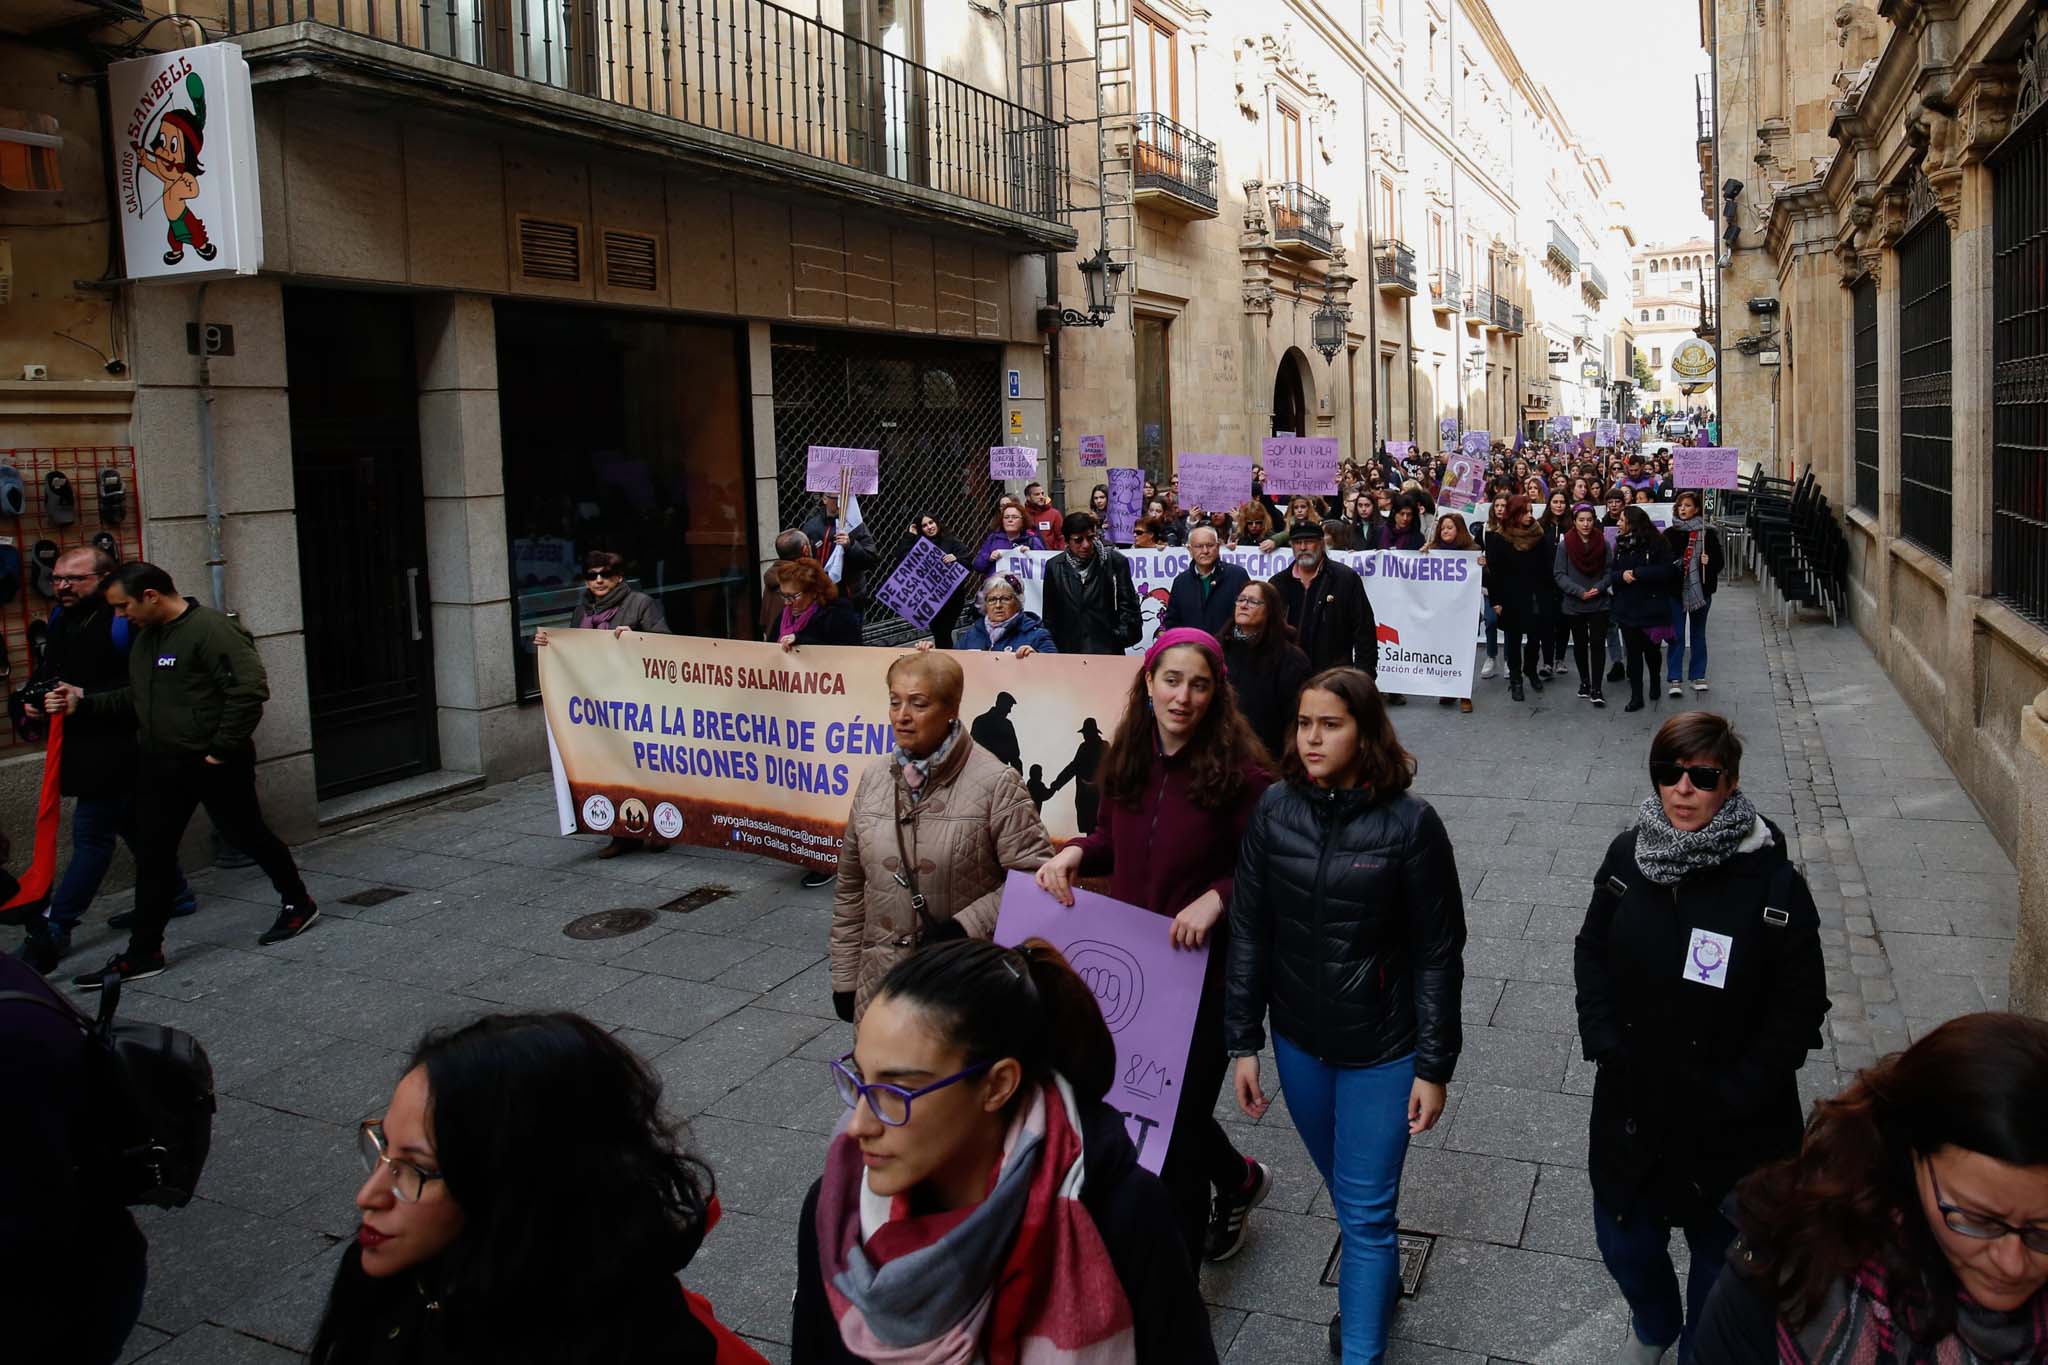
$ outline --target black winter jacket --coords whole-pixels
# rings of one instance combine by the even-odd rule
[[[849,531],[849,543],[845,546],[839,584],[840,593],[857,603],[864,602],[867,576],[880,558],[871,533],[865,522]],[[829,543],[840,530],[847,530],[842,519],[828,519],[821,509],[810,516],[800,528],[816,554],[821,546],[824,553],[817,555],[821,564],[830,556]]]
[[[1428,803],[1410,793],[1379,801],[1363,790],[1328,791],[1291,781],[1270,786],[1255,809],[1241,852],[1232,905],[1225,1006],[1225,1044],[1233,1056],[1255,1055],[1265,1043],[1264,1017],[1270,1007],[1273,1029],[1327,1065],[1372,1067],[1414,1052],[1417,1077],[1441,1084],[1451,1080],[1462,1042],[1460,1006],[1466,927],[1456,865],[1445,824]]]
[[[1176,1217],[1164,1184],[1138,1164],[1122,1114],[1103,1103],[1080,1101],[1085,1172],[1082,1202],[1096,1225],[1133,1313],[1137,1365],[1212,1365],[1217,1359],[1208,1316],[1179,1238],[1173,1234]],[[798,1280],[793,1301],[792,1365],[851,1365],[862,1360],[846,1349],[825,1293],[817,1231],[818,1182],[814,1181],[805,1199],[799,1223]]]
[[[1286,738],[1295,728],[1298,697],[1312,671],[1308,657],[1292,642],[1275,642],[1269,649],[1257,650],[1233,637],[1229,626],[1222,637],[1227,677],[1239,709],[1270,754],[1277,759],[1284,751]]]
[[[43,662],[35,671],[36,679],[53,678],[78,687],[89,694],[129,686],[128,643],[136,629],[124,622],[117,628],[115,614],[97,591],[68,608],[59,608],[51,613]],[[67,719],[60,768],[60,791],[63,796],[99,799],[122,799],[133,792],[139,754],[134,711],[123,708],[98,715],[83,710]]]
[[[1121,654],[1143,637],[1140,610],[1127,559],[1111,546],[1097,543],[1094,564],[1084,581],[1070,553],[1058,554],[1046,562],[1040,615],[1061,653],[1107,655]]]
[[[1705,595],[1710,599],[1717,592],[1719,571],[1723,560],[1722,540],[1717,529],[1708,525],[1703,534],[1706,556],[1702,571],[1702,584]],[[1674,526],[1664,529],[1664,537],[1681,572],[1680,577],[1674,588],[1674,595],[1682,594],[1683,572],[1683,560],[1691,534]]]
[[[1641,629],[1671,625],[1671,605],[1679,589],[1681,572],[1661,535],[1639,542],[1625,533],[1618,539],[1610,566],[1613,620],[1617,626]],[[1624,582],[1624,574],[1633,570],[1636,582]]]
[[[1339,666],[1354,666],[1376,676],[1378,651],[1377,624],[1361,575],[1346,565],[1327,558],[1307,592],[1290,566],[1273,575],[1268,581],[1278,590],[1289,622],[1296,630],[1296,641],[1309,658],[1313,673]]]
[[[1199,575],[1192,566],[1175,576],[1160,623],[1161,632],[1182,626],[1203,629],[1222,643],[1232,631],[1235,603],[1240,592],[1249,583],[1249,575],[1241,566],[1220,560],[1214,571],[1206,596]]]
[[[1525,634],[1532,632],[1540,622],[1551,619],[1557,594],[1553,576],[1556,542],[1548,533],[1539,535],[1531,548],[1517,550],[1502,532],[1489,528],[1483,542],[1485,560],[1484,585],[1497,614]]]
[[[1623,1219],[1641,1205],[1674,1222],[1717,1207],[1738,1178],[1799,1148],[1804,1120],[1795,1078],[1829,1008],[1816,908],[1804,880],[1789,861],[1782,832],[1765,820],[1770,841],[1666,888],[1648,880],[1636,865],[1636,832],[1617,835],[1595,877],[1593,895],[1574,949],[1579,1029],[1586,1057],[1600,1063],[1593,1099],[1589,1162],[1595,1195],[1610,1214]],[[1730,938],[1722,987],[1702,983],[1691,951],[1695,929]]]

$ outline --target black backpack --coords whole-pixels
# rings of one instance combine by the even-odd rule
[[[104,981],[97,1020],[89,1019],[66,1002],[28,991],[0,991],[0,1002],[38,1005],[73,1022],[84,1036],[86,1146],[78,1154],[82,1172],[126,1206],[184,1207],[194,1193],[209,1150],[216,1101],[212,1067],[203,1047],[190,1034],[167,1026],[113,1019],[120,997],[120,978],[110,975]]]

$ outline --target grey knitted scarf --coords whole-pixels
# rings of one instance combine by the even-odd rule
[[[1709,824],[1696,832],[1679,831],[1666,817],[1658,795],[1647,796],[1638,807],[1636,861],[1641,872],[1657,885],[1672,886],[1691,873],[1716,866],[1730,858],[1756,827],[1759,814],[1740,790],[1727,801]]]

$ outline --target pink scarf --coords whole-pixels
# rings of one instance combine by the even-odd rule
[[[792,615],[788,604],[783,605],[777,629],[777,638],[798,634],[809,622],[819,608],[819,603],[815,598],[800,614]]]

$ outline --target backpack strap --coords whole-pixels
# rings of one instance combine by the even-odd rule
[[[117,1007],[120,993],[120,979],[114,975],[111,980],[104,982],[98,1017],[96,1021],[63,999],[19,990],[0,991],[0,1004],[19,1003],[33,1004],[71,1020],[89,1035],[102,1034],[110,1027]]]

